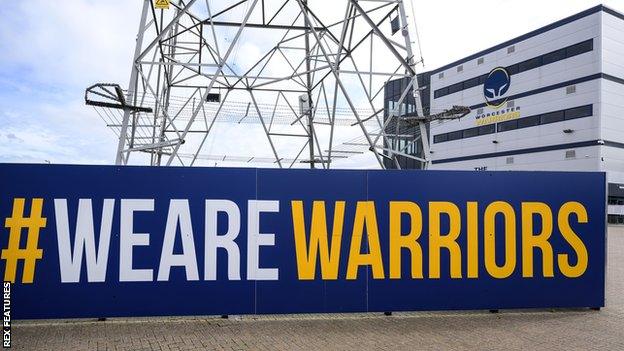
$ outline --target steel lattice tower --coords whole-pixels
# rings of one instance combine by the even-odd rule
[[[343,0],[321,1],[293,0],[187,1],[164,1],[169,9],[158,9],[163,1],[144,0],[128,88],[124,90],[117,84],[97,84],[87,89],[85,100],[95,108],[119,137],[116,164],[127,164],[132,154],[147,154],[151,165],[194,165],[199,161],[270,162],[280,167],[291,167],[305,163],[312,167],[329,168],[334,160],[371,151],[380,166],[384,167],[383,158],[392,159],[398,155],[416,159],[427,166],[429,146],[426,124],[433,118],[456,117],[454,111],[446,111],[435,116],[424,116],[415,66],[419,60],[414,55],[404,1]],[[217,143],[238,142],[215,129],[218,123],[234,123],[240,127],[251,126],[262,132],[262,145],[247,148],[249,155],[211,155],[204,152],[208,138],[222,138]],[[400,78],[409,80],[396,107],[383,106],[383,92],[386,81]],[[418,143],[419,155],[407,154],[390,140],[393,132],[409,135],[410,143]],[[400,108],[412,93],[415,104],[413,113],[407,118]],[[269,156],[259,156],[257,152],[264,146],[269,150]],[[254,49],[245,51],[241,57],[241,47]]]

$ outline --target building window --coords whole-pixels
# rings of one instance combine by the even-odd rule
[[[537,68],[538,67],[565,59],[593,50],[593,39],[590,39],[583,42],[548,53],[506,67],[507,71],[511,75]],[[476,85],[482,84],[486,80],[487,74],[461,82],[456,84],[464,84],[459,91],[456,86],[453,90],[447,89],[450,87],[445,87],[434,91],[434,98],[436,98],[473,87],[476,81],[474,79],[478,78],[480,82]],[[457,67],[458,73],[463,69],[463,65]],[[439,77],[443,78],[443,73],[439,73]],[[515,46],[508,47],[508,53],[511,48]],[[511,52],[515,50],[514,48]]]
[[[484,63],[484,58],[482,57],[480,58],[478,58],[477,63],[477,65],[480,65]]]
[[[448,87],[444,87],[446,88],[439,89],[434,92],[434,98],[437,98],[443,96],[448,95],[448,91],[449,89]]]
[[[480,83],[480,81],[479,77],[475,77],[475,78],[470,79],[463,82],[463,90],[478,86]]]
[[[611,205],[624,205],[624,198],[615,196],[609,196],[608,199],[608,204]]]
[[[463,84],[461,83],[457,83],[448,87],[448,93],[450,94],[464,90],[463,89]]]
[[[479,127],[473,127],[475,128],[471,128],[463,130],[463,138],[467,138],[474,137],[479,135]]]
[[[591,116],[593,113],[592,109],[592,105],[585,105],[587,106],[583,106],[569,109],[564,112],[565,118],[567,120]]]
[[[434,137],[434,143],[439,143],[443,142],[448,141],[448,134],[444,133],[446,134],[442,134],[436,135]]]
[[[457,72],[462,72],[463,70],[463,65],[459,65],[461,66],[457,66]]]
[[[544,65],[548,64],[565,59],[566,57],[566,48],[565,48],[543,55],[543,63]]]
[[[495,133],[496,129],[496,125],[494,124],[489,124],[491,125],[487,125],[479,127],[479,135],[484,135],[491,134]]]
[[[439,80],[440,79],[443,79],[444,77],[444,72],[440,72],[438,75]]]
[[[564,111],[554,111],[556,112],[552,112],[541,115],[540,120],[540,124],[547,124],[552,123],[559,122],[564,120]]]
[[[576,92],[576,85],[570,85],[572,86],[567,86],[566,89],[566,94],[572,94]]]
[[[519,119],[518,120],[518,128],[525,128],[539,125],[540,123],[540,116],[538,115],[534,115],[536,116],[531,116]]]
[[[507,53],[510,54],[514,52],[515,52],[515,46],[511,45],[513,46],[511,46],[507,48]]]
[[[593,39],[591,39],[586,41],[570,46],[566,48],[566,57],[572,57],[583,53],[588,52],[593,50]]]
[[[515,64],[507,67],[507,70],[510,75],[513,75],[519,73],[519,64]]]
[[[541,116],[540,119],[540,124],[546,124],[551,123],[560,122],[564,120],[564,112],[562,111],[556,111],[554,112],[546,113]]]
[[[512,120],[503,122],[497,124],[497,128],[498,132],[502,132],[517,129],[518,127],[518,120]]]
[[[527,71],[538,67],[542,65],[542,57],[537,57],[522,62],[518,64],[518,71],[521,72]]]
[[[521,118],[497,123],[483,126],[470,128],[442,134],[434,135],[434,143],[444,142],[447,141],[475,137],[481,135],[491,134],[497,132],[503,132],[511,130],[525,128],[558,122],[565,120],[593,116],[593,105],[586,105],[578,107],[536,115]],[[477,115],[483,112],[478,110]]]
[[[609,214],[608,217],[608,223],[613,224],[623,224],[624,222],[624,216],[622,215]]]
[[[450,132],[448,134],[448,141],[457,140],[462,138],[462,131],[460,130],[456,131]]]
[[[407,104],[407,114],[411,114],[415,112],[415,105],[411,104]]]
[[[514,162],[514,157],[507,157],[506,160],[506,164],[513,164]]]

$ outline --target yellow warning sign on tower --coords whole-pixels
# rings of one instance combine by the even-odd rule
[[[169,9],[170,3],[170,1],[168,0],[156,0],[155,3],[155,8],[158,9]]]

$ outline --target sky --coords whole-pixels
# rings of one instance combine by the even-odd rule
[[[83,164],[114,164],[117,139],[92,108],[84,105],[84,89],[97,82],[114,82],[127,86],[142,0],[66,0],[61,2],[45,0],[4,1],[0,9],[0,128],[0,162]],[[431,70],[601,3],[591,0],[473,0],[469,1],[447,0],[412,0],[425,66],[420,70]],[[369,158],[353,159],[337,168],[374,167]],[[624,0],[603,0],[603,4],[624,13]],[[329,4],[332,0],[311,0]]]

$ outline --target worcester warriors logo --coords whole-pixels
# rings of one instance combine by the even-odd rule
[[[504,96],[507,92],[510,86],[511,80],[510,76],[506,69],[502,67],[496,67],[488,75],[484,83],[483,90],[484,88],[484,95],[487,105],[494,108],[498,108],[504,104],[508,99]]]

